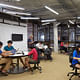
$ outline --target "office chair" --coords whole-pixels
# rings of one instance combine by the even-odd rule
[[[80,77],[80,73],[77,72],[79,68],[76,68],[76,67],[72,65],[73,56],[72,52],[69,56],[69,61],[71,65],[69,66],[73,69],[71,70],[74,70],[74,72],[70,72],[66,75],[69,76],[71,74],[72,74],[69,79],[70,80],[71,80],[73,76],[77,76]]]
[[[31,69],[32,74],[33,72],[33,71],[37,69],[38,70],[39,70],[41,74],[42,72],[42,68],[40,66],[40,54],[38,53],[38,60],[35,62],[29,62],[29,64],[34,64],[33,68],[32,66]],[[36,47],[37,53],[38,51],[38,49]]]
[[[65,53],[64,49],[62,49],[64,48],[60,46],[60,53],[63,54]]]
[[[51,48],[46,48],[44,51],[44,59],[47,60],[51,60],[52,62],[52,56],[51,58],[52,50]]]

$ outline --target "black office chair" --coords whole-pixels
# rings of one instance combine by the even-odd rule
[[[51,60],[52,62],[52,56],[51,58],[52,50],[51,48],[48,48],[44,50],[44,59],[47,60]]]
[[[70,67],[71,67],[73,71],[74,69],[74,72],[70,72],[66,75],[69,76],[71,74],[72,74],[69,79],[70,80],[71,80],[73,76],[77,76],[80,77],[80,73],[79,73],[76,71],[80,68],[76,68],[76,67],[72,65],[73,56],[72,52],[69,56],[69,62],[71,63]]]
[[[29,64],[34,64],[33,68],[32,66],[31,68],[32,74],[33,72],[33,71],[37,69],[41,72],[39,73],[42,73],[42,68],[40,66],[40,54],[38,53],[38,60],[35,62],[29,62]],[[38,51],[38,49],[36,47],[37,53]]]
[[[63,48],[65,47],[61,46],[60,47],[60,53],[62,54],[66,53],[65,52]]]

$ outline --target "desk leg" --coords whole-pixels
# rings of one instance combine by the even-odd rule
[[[17,58],[17,70],[19,73],[19,58]]]
[[[16,67],[13,72],[12,70],[10,73],[14,74],[18,74],[26,72],[25,71],[20,65],[19,61],[21,58],[22,57],[18,57],[17,59],[16,57],[17,61]]]

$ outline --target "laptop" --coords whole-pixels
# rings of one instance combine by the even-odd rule
[[[16,49],[12,49],[14,50],[11,50],[11,53],[15,54],[16,53]]]

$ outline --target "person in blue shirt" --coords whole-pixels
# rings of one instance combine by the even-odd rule
[[[34,42],[33,40],[33,36],[31,35],[28,40],[28,48],[32,47]]]
[[[1,66],[0,71],[4,76],[8,76],[7,70],[8,71],[9,70],[11,63],[12,59],[8,58],[6,58],[7,56],[12,55],[10,52],[11,51],[4,51],[4,53],[1,49],[3,44],[4,43],[0,42],[0,56],[3,56],[4,58],[1,57],[0,60],[0,64],[4,64],[6,65],[2,68]]]
[[[74,50],[73,55],[72,65],[78,68],[80,68],[80,45],[78,45],[76,50]]]
[[[10,51],[14,49],[13,45],[12,47],[13,42],[10,40],[6,43],[8,43],[8,45],[4,47],[5,52],[6,51]]]

